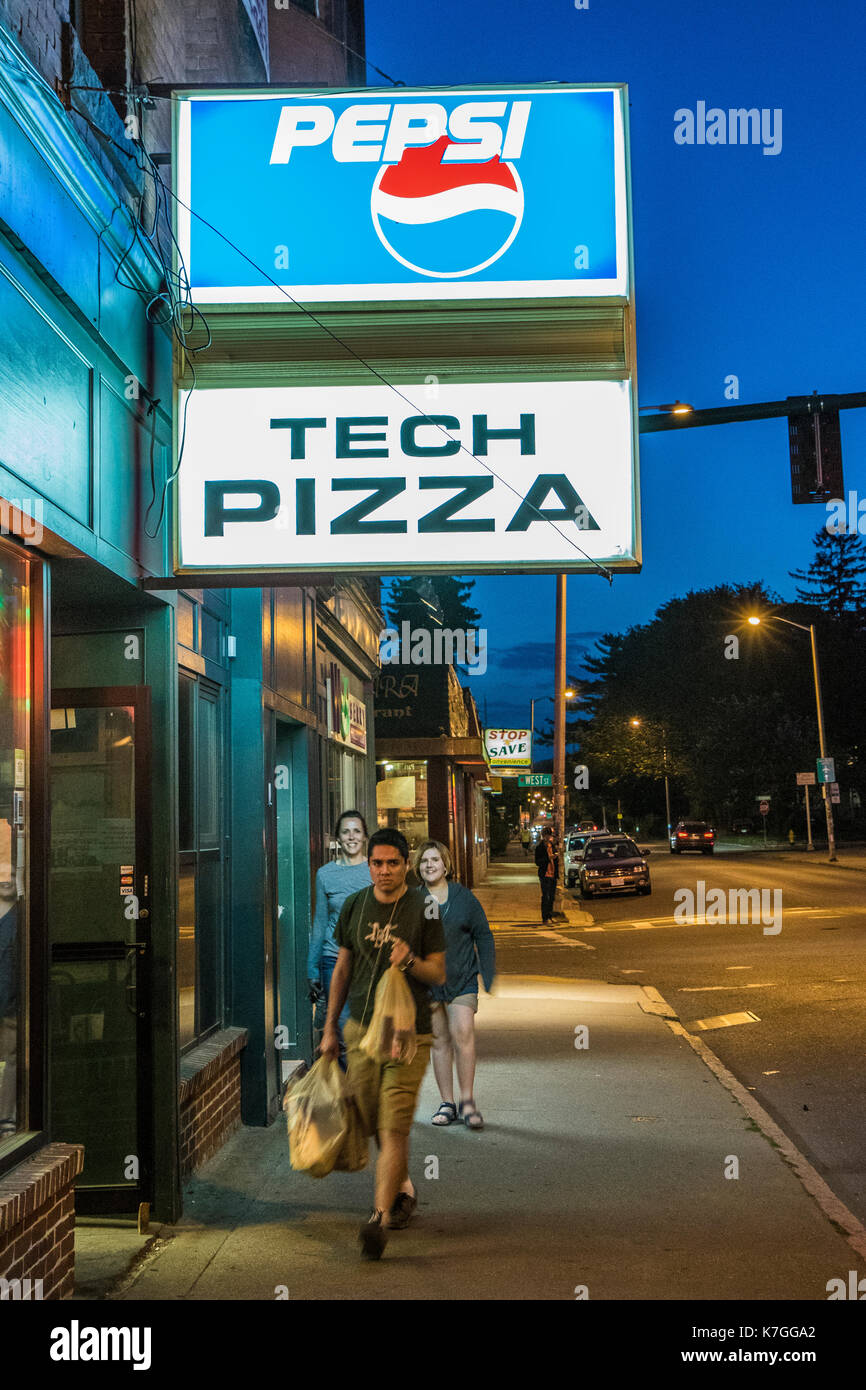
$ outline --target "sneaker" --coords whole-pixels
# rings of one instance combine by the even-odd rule
[[[405,1229],[408,1225],[410,1219],[414,1214],[418,1203],[416,1194],[408,1194],[404,1192],[399,1192],[389,1212],[389,1229]]]
[[[382,1224],[382,1213],[374,1210],[369,1220],[360,1227],[359,1238],[362,1259],[375,1260],[380,1259],[387,1242],[387,1236]]]

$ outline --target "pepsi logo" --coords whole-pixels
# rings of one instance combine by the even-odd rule
[[[524,207],[524,190],[513,162],[503,162],[498,154],[483,162],[444,162],[447,150],[461,149],[444,134],[431,145],[405,148],[398,163],[381,166],[371,191],[371,214],[374,228],[382,245],[394,259],[413,272],[436,278],[463,278],[485,269],[502,256],[514,240],[520,228]]]

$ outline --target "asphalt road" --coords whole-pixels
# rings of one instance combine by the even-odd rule
[[[582,902],[575,891],[573,901],[593,917],[592,927],[556,927],[557,941],[529,930],[497,933],[498,964],[504,972],[530,972],[655,986],[691,1032],[699,1034],[737,1078],[752,1091],[845,1203],[866,1223],[866,1068],[862,1062],[866,1037],[866,873],[788,854],[717,852],[712,856],[670,855],[662,845],[650,857],[653,891],[647,898],[628,894]],[[708,921],[694,914],[685,921],[674,921],[675,891],[685,889],[697,894],[699,880],[709,889],[767,889],[766,908],[773,909],[773,890],[781,890],[781,931],[766,935],[762,921]],[[754,1020],[718,1025],[720,1015],[755,1015]]]

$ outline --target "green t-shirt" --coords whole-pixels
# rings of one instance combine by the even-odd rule
[[[405,941],[415,955],[424,959],[432,953],[445,952],[445,941],[442,923],[438,916],[429,919],[425,914],[426,894],[423,890],[410,888],[394,903],[381,903],[375,898],[373,888],[363,889],[349,897],[342,907],[334,932],[336,945],[349,949],[353,955],[353,968],[348,997],[350,1018],[362,1023],[369,1023],[373,1012],[377,984],[389,965],[391,946],[395,938]],[[416,1032],[424,1034],[431,1032],[430,989],[407,972],[405,977],[416,1003]]]

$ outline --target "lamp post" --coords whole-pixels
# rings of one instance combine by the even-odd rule
[[[815,690],[820,755],[822,759],[827,758],[821,686],[816,637],[814,623],[807,626],[792,621],[775,614],[769,614],[770,618],[809,633],[810,637],[814,684]],[[832,809],[832,804],[828,795],[826,783],[821,783],[824,802],[828,837],[828,862],[836,862],[834,823]],[[749,616],[748,621],[751,626],[758,626],[762,621],[759,616]]]
[[[531,718],[530,722],[531,744],[531,771],[534,766],[534,709],[535,703],[545,700],[549,700],[553,701],[554,697],[549,695],[538,697],[533,697],[530,702],[531,706]],[[576,691],[570,688],[566,688],[564,692],[564,698],[567,700],[575,697]]]
[[[668,840],[670,839],[672,824],[670,806],[669,779],[667,770],[666,751],[666,743],[663,738],[663,771],[665,794],[667,824]],[[634,727],[639,727],[641,723],[640,719],[636,717],[630,720],[630,724]]]

